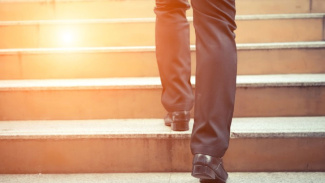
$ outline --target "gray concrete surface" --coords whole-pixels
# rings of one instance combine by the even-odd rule
[[[191,177],[189,173],[120,173],[116,174],[111,174],[43,174],[7,175],[9,174],[0,175],[0,182],[3,183],[199,183],[198,179]],[[317,172],[307,173],[303,172],[301,173],[229,173],[229,178],[227,183],[325,183],[325,172]]]
[[[24,90],[28,91],[39,90],[58,90],[81,89],[138,89],[161,88],[161,83],[159,77],[147,77],[143,78],[131,77],[126,78],[101,78],[79,79],[58,79],[40,80],[42,79],[34,80],[0,80],[0,91],[9,91]],[[262,87],[297,86],[325,86],[325,74],[279,74],[275,75],[241,75],[237,76],[237,87]],[[191,82],[195,87],[195,76],[191,76]]]
[[[190,138],[192,128],[193,124],[193,120],[191,120],[190,130],[183,132],[176,132],[165,126],[162,119],[110,119],[106,120],[50,120],[28,121],[2,121],[0,124],[0,139],[27,139],[34,138],[38,139],[51,138],[97,138],[101,137],[106,138],[166,138],[170,137],[177,138]],[[325,137],[325,117],[257,117],[253,118],[234,118],[231,129],[231,138],[289,138],[296,137],[300,138],[305,137]]]

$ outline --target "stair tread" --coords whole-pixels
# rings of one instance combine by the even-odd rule
[[[46,120],[24,121],[2,121],[0,124],[0,139],[39,138],[159,138],[168,138],[172,137],[177,139],[190,138],[193,120],[191,120],[190,125],[191,127],[189,131],[181,132],[172,131],[169,127],[163,126],[163,119],[108,119],[104,120]],[[234,118],[231,129],[231,138],[291,138],[296,137],[300,138],[307,137],[312,138],[325,137],[325,116],[320,116],[318,117],[266,117],[244,118]]]
[[[79,47],[57,48],[20,48],[4,49],[0,49],[0,55],[15,54],[36,54],[57,53],[74,53],[82,52],[80,53],[99,52],[151,52],[155,51],[155,46],[120,46],[118,47]],[[325,48],[325,41],[309,41],[311,42],[305,41],[307,42],[289,42],[267,43],[237,43],[237,49],[240,50],[255,49],[253,50],[262,49],[286,49],[309,48]],[[195,52],[195,45],[191,45],[191,50]]]
[[[108,23],[134,23],[139,22],[143,23],[148,22],[155,22],[156,18],[152,17],[148,18],[122,18],[100,19],[82,19],[60,20],[33,20],[11,21],[0,21],[0,26],[17,25],[23,25],[54,24],[77,24]],[[319,18],[323,18],[325,15],[325,13],[306,13],[298,14],[300,13],[296,14],[271,14],[249,15],[238,15],[236,16],[236,20],[259,20],[280,19],[302,19]],[[193,21],[193,17],[187,17],[188,21]]]
[[[20,48],[49,47],[102,46],[141,46],[154,45],[154,25],[155,18],[122,18],[120,19],[89,19],[53,20],[14,21],[0,21],[0,29],[6,34],[2,36],[2,40],[1,48]],[[323,41],[323,21],[324,13],[318,13],[316,14],[291,14],[248,16],[245,15],[237,17],[237,22],[238,28],[236,31],[237,36],[235,40],[239,43],[270,42],[311,41]],[[193,23],[191,17],[189,19],[191,32],[190,37],[191,44],[195,43],[195,39]],[[64,35],[72,35],[74,41],[65,42]],[[17,42],[15,37],[20,37],[24,41]],[[251,35],[252,30],[256,30],[254,36]],[[134,31],[128,33],[129,28]],[[57,39],[48,39],[54,36]],[[111,32],[108,36],[106,32]],[[143,40],[138,38],[143,36]],[[311,29],[306,29],[307,26]]]
[[[161,88],[161,83],[159,77],[131,77],[127,78],[98,78],[76,79],[49,79],[27,80],[0,80],[0,90],[30,90],[53,89],[112,89],[155,88]],[[325,74],[279,74],[277,75],[241,75],[237,76],[237,87],[245,87],[286,86],[325,86]],[[192,84],[195,85],[195,76],[192,76],[191,79]]]
[[[4,174],[0,175],[0,179],[7,183],[16,182],[28,182],[33,183],[40,182],[63,183],[65,182],[70,183],[78,182],[89,183],[103,183],[108,181],[111,183],[119,182],[118,183],[132,183],[136,182],[147,183],[180,183],[178,182],[187,183],[197,183],[199,180],[191,176],[189,172],[185,172],[183,173],[112,173],[90,174]],[[325,172],[272,172],[274,173],[266,172],[229,172],[229,178],[227,183],[239,183],[237,182],[246,183],[272,183],[276,182],[297,183],[303,183],[307,182],[314,183],[322,183],[325,178]]]

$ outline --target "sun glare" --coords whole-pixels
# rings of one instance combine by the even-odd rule
[[[58,35],[58,39],[59,45],[66,47],[66,46],[70,47],[71,46],[76,45],[76,31],[73,29],[69,27],[65,27],[61,29],[58,33],[59,33]]]
[[[67,44],[71,44],[73,41],[73,36],[72,32],[67,30],[68,31],[63,31],[61,37],[62,35],[62,39],[63,43]]]

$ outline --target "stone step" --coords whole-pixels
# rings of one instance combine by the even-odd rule
[[[0,21],[7,20],[33,20],[56,19],[86,19],[90,18],[94,19],[103,18],[126,18],[135,17],[139,18],[154,17],[154,11],[155,1],[149,0],[125,0],[121,1],[109,0],[93,0],[91,1],[85,0],[19,0],[0,0]],[[287,1],[279,0],[241,0],[236,2],[237,12],[238,15],[247,14],[278,14],[301,13],[325,13],[325,2],[322,0],[285,0]],[[192,10],[188,10],[188,15],[192,16]]]
[[[135,183],[133,182],[149,183],[198,183],[199,181],[191,176],[189,172],[178,173],[172,172],[174,173],[112,173],[90,174],[13,174],[6,174],[0,175],[0,179],[7,183],[29,182],[30,183],[45,183],[43,182],[52,183],[108,183],[106,182],[115,183]],[[227,183],[273,183],[277,182],[294,183],[323,183],[325,179],[325,172],[271,172],[231,172],[228,179]]]
[[[76,48],[47,48],[25,49],[0,49],[0,79],[39,79],[94,78],[121,77],[154,77],[159,76],[155,55],[155,46],[145,46],[141,47],[137,46],[135,47],[98,47]],[[302,42],[280,43],[265,43],[243,44],[237,44],[238,52],[238,74],[242,75],[259,74],[284,74],[307,73],[325,73],[325,41],[320,42]],[[196,60],[195,53],[195,46],[192,44],[192,74],[195,75],[195,64]]]
[[[160,101],[161,91],[161,85],[158,77],[150,78],[118,78],[84,79],[32,80],[4,80],[0,81],[0,120],[26,120],[49,119],[104,119],[111,118],[115,119],[136,118],[160,118],[165,115],[165,111],[162,106]],[[237,95],[234,115],[238,117],[275,116],[318,116],[325,115],[325,74],[302,74],[294,75],[254,75],[238,76]],[[194,76],[191,81],[194,85]]]
[[[164,126],[162,119],[120,119],[107,120],[47,121],[8,121],[0,122],[0,159],[1,163],[0,174],[19,173],[84,173],[141,172],[186,172],[191,171],[192,157],[189,146],[191,131],[181,132],[171,131],[170,127]],[[225,168],[229,171],[274,171],[325,171],[325,117],[277,117],[275,118],[235,118],[232,123],[230,146],[224,158]]]
[[[119,46],[151,46],[155,44],[154,37],[155,18],[131,18],[127,19],[94,19],[72,20],[50,20],[28,21],[0,21],[0,49],[11,48],[36,48],[59,47],[96,47]],[[313,41],[320,41],[324,40],[324,12],[317,14],[293,14],[271,15],[243,15],[237,17],[238,28],[236,32],[237,36],[236,41],[240,43],[286,42]],[[191,45],[195,42],[193,26],[191,25]],[[190,16],[189,20],[192,24],[192,19]]]

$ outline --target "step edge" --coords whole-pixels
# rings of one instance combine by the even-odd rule
[[[306,19],[323,18],[325,15],[325,13],[296,13],[292,14],[267,14],[249,15],[240,15],[236,16],[236,20],[271,20],[288,19]]]
[[[63,53],[102,53],[129,52],[133,53],[134,52],[155,52],[155,46],[123,46],[119,47],[79,47],[57,48],[28,48],[6,49],[0,49],[0,55],[27,54],[40,54]],[[325,48],[325,41],[312,41],[308,42],[287,42],[265,43],[237,43],[237,50],[264,50],[287,49],[306,49]],[[196,51],[196,46],[194,45],[190,45],[191,51]]]
[[[161,83],[159,77],[149,77],[137,78],[133,77],[131,78],[107,78],[73,79],[53,79],[14,80],[0,80],[0,91],[35,90],[85,90],[90,89],[94,90],[99,89],[161,89]],[[280,74],[276,75],[241,75],[237,76],[237,87],[308,87],[312,87],[325,86],[325,74]],[[195,76],[191,76],[191,82],[194,88],[195,86]]]
[[[238,43],[237,46],[238,50],[260,50],[287,49],[306,49],[321,48],[325,48],[325,41],[311,41],[307,42],[285,42],[267,43]]]
[[[77,139],[102,138],[106,139],[123,138],[143,138],[166,139],[170,138],[181,139],[189,139],[191,135],[191,131],[193,124],[193,118],[190,123],[190,131],[180,132],[171,131],[169,127],[164,126],[162,119],[136,119],[120,120],[112,119],[110,120],[75,120],[71,121],[67,120],[33,121],[4,121],[0,122],[0,139],[48,139]],[[230,136],[232,139],[241,138],[325,138],[325,116],[319,116],[317,117],[266,117],[244,118],[234,118]],[[77,126],[79,127],[72,130],[71,126]],[[253,129],[249,129],[252,125],[254,125]],[[27,128],[21,129],[28,126],[28,131]],[[99,126],[95,128],[94,126]]]
[[[71,24],[86,24],[109,23],[154,23],[157,19],[153,17],[149,17],[147,18],[122,18],[100,19],[75,19],[53,20],[34,20],[12,21],[0,21],[0,27],[3,26],[8,26],[29,25],[39,25],[60,24],[64,24],[62,25]],[[236,17],[236,21],[257,20],[269,20],[302,19],[320,19],[324,17],[325,13],[303,13],[299,14],[272,14],[244,15],[237,15]],[[193,21],[193,17],[187,17],[188,21],[191,22]]]
[[[134,139],[149,139],[147,138],[154,139],[183,139],[190,140],[191,134],[178,135],[174,134],[154,134],[150,135],[144,134],[140,136],[135,134],[115,135],[72,135],[67,134],[65,135],[57,135],[52,135],[11,135],[13,136],[7,135],[0,135],[0,140],[38,140],[53,139],[51,140],[78,139]],[[325,132],[314,132],[304,133],[300,132],[294,133],[279,133],[281,134],[275,133],[254,133],[256,134],[242,133],[242,134],[230,132],[230,139],[281,139],[304,138],[325,139]]]
[[[105,52],[103,53],[126,52],[154,52],[155,50],[155,46],[123,46],[119,47],[79,47],[59,48],[27,48],[7,49],[0,49],[0,57],[1,55],[22,54],[38,54],[59,53],[100,53]],[[324,46],[325,48],[325,43]]]
[[[132,183],[138,180],[142,183],[146,183],[155,181],[160,183],[175,182],[184,182],[191,183],[198,182],[197,178],[191,177],[190,169],[185,172],[140,172],[108,173],[57,173],[53,174],[49,173],[36,173],[32,174],[24,173],[13,174],[5,173],[0,175],[0,179],[7,183],[16,180],[16,182],[27,182],[34,183],[45,182],[49,183],[51,182],[55,183],[62,182],[77,183],[75,182],[89,183],[93,183],[95,182],[100,183],[107,182],[107,180],[112,180],[112,182],[117,182]],[[321,171],[321,169],[318,171],[311,171],[307,169],[305,171],[299,172],[290,171],[280,172],[282,171],[274,172],[268,171],[266,170],[258,172],[248,171],[244,172],[228,172],[230,178],[228,182],[232,183],[237,182],[243,183],[244,182],[257,183],[261,183],[261,179],[263,183],[285,182],[288,183],[307,183],[305,182],[321,183],[325,178],[325,172]],[[170,171],[174,171],[171,168]]]

